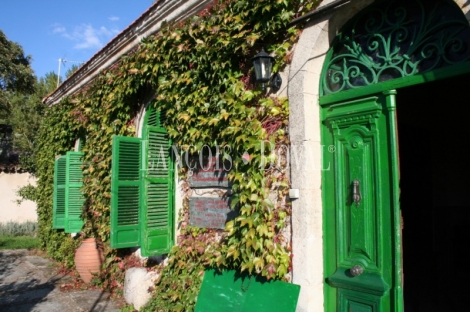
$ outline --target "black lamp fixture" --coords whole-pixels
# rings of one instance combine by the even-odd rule
[[[272,68],[275,61],[274,57],[271,56],[264,51],[264,47],[256,56],[251,59],[253,63],[255,72],[256,82],[262,84],[262,90],[265,91],[265,84],[271,80],[270,84],[268,86],[275,92],[277,92],[281,86],[282,82],[281,77],[279,73],[274,74],[271,79]]]

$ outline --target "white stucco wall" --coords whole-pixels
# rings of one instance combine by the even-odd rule
[[[36,179],[28,173],[0,173],[0,222],[4,223],[10,221],[20,222],[31,221],[37,221],[36,206],[34,202],[28,200],[23,202],[19,205],[15,201],[20,198],[16,195],[17,190],[21,187],[29,184],[36,185]]]

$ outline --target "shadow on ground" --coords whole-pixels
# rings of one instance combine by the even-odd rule
[[[111,299],[109,294],[93,289],[65,291],[60,291],[60,285],[70,282],[70,277],[64,274],[55,274],[55,270],[53,264],[48,260],[34,254],[27,250],[4,250],[0,252],[0,311],[5,312],[21,312],[25,311],[42,312],[57,312],[61,311],[73,312],[77,311],[110,312],[119,311],[117,301]]]

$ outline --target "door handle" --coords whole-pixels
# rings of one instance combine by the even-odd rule
[[[356,205],[356,207],[360,205],[359,204],[362,198],[361,196],[360,189],[360,183],[358,179],[355,179],[353,182],[353,201]]]

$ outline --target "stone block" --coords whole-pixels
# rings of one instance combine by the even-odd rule
[[[158,276],[157,272],[149,272],[144,268],[131,268],[126,271],[125,277],[124,288],[124,297],[127,303],[133,305],[135,309],[139,311],[149,300],[151,297],[151,292],[149,292],[149,288],[153,287]]]

